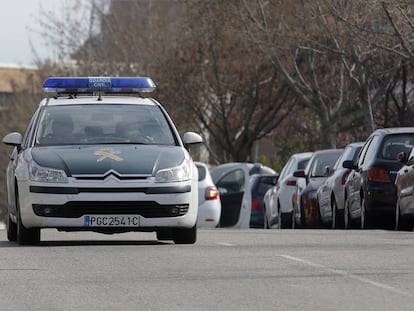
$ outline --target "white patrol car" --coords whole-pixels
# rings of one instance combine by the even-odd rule
[[[189,145],[203,142],[199,135],[191,132],[184,133],[182,140],[164,108],[155,99],[139,97],[139,93],[153,91],[156,85],[150,78],[140,77],[110,78],[106,77],[74,77],[70,78],[50,78],[44,81],[43,91],[53,93],[53,97],[43,99],[33,116],[23,136],[16,132],[5,135],[3,142],[14,147],[7,170],[8,214],[6,221],[8,240],[24,244],[39,244],[41,228],[55,228],[61,231],[80,231],[85,230],[106,233],[117,233],[131,231],[155,231],[159,240],[172,240],[176,243],[191,244],[196,242],[196,225],[198,206],[198,175],[197,170],[187,150]],[[134,97],[121,93],[137,93]]]

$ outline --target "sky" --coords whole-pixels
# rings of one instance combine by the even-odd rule
[[[44,43],[41,37],[34,31],[29,29],[40,29],[39,23],[36,19],[40,12],[41,7],[48,10],[52,10],[61,7],[63,0],[1,0],[2,7],[0,11],[0,65],[34,65],[34,59],[30,43],[31,41],[40,58],[44,59],[52,55],[51,50]]]

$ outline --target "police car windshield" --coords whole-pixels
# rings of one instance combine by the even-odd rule
[[[35,145],[39,146],[54,145],[64,145],[105,144],[148,144],[175,145],[175,140],[168,123],[163,113],[157,106],[141,105],[125,105],[86,104],[82,105],[52,106],[45,107],[40,117],[35,140]]]

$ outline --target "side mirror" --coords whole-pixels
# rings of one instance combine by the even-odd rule
[[[189,145],[196,144],[204,142],[203,141],[202,137],[198,134],[193,132],[185,132],[182,138],[183,142],[186,146]]]
[[[277,175],[273,177],[272,180],[272,184],[275,185],[277,184],[279,177],[279,175]]]
[[[294,172],[293,175],[294,177],[301,178],[305,178],[307,177],[304,170],[298,170]]]
[[[21,145],[22,141],[22,136],[20,133],[16,132],[13,132],[8,134],[3,138],[2,142],[7,145],[18,147]]]
[[[357,167],[354,162],[355,161],[349,160],[347,160],[342,163],[343,168],[352,169],[350,170],[357,169]]]
[[[397,154],[397,160],[402,163],[405,164],[407,163],[408,159],[408,157],[406,153],[405,152],[401,152]]]

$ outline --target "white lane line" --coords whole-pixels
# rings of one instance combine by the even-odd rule
[[[217,244],[222,246],[226,246],[230,247],[231,246],[235,246],[233,244],[221,242],[214,242]]]
[[[386,284],[381,283],[362,277],[352,274],[342,270],[334,269],[325,266],[321,264],[315,263],[308,260],[303,259],[296,257],[288,255],[280,255],[278,256],[289,260],[294,261],[301,263],[333,273],[348,278],[360,281],[360,282],[368,284],[386,290],[405,296],[409,297],[414,298],[414,296],[412,293],[390,286]]]

